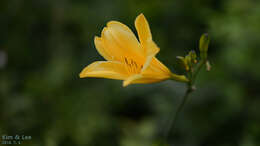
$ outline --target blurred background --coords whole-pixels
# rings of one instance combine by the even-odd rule
[[[209,49],[209,58],[213,68],[209,73],[204,69],[199,75],[196,83],[197,89],[192,95],[187,103],[178,120],[175,131],[169,134],[169,146],[260,146],[260,58],[260,1],[254,0],[198,0],[194,1],[186,0],[110,0],[25,0],[0,0],[0,7],[0,136],[7,135],[24,135],[31,136],[32,140],[22,141],[22,145],[27,146],[153,146],[158,140],[172,114],[181,100],[186,88],[184,84],[170,81],[146,85],[131,85],[123,89],[121,81],[89,78],[80,79],[78,75],[85,66],[95,61],[104,59],[96,51],[93,40],[95,36],[100,36],[101,31],[108,21],[117,20],[127,25],[136,33],[134,26],[134,20],[141,12],[145,15],[150,24],[154,40],[161,49],[157,57],[174,72],[179,74],[183,72],[175,56],[185,56],[191,48],[197,51],[199,38],[203,33],[208,32],[211,38],[211,43]]]

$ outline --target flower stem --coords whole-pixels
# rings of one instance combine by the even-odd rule
[[[173,132],[179,115],[185,104],[186,103],[189,96],[195,89],[194,83],[196,79],[197,75],[203,66],[207,61],[206,59],[202,59],[197,65],[193,72],[188,72],[188,82],[186,82],[187,88],[185,93],[181,100],[182,100],[180,104],[178,105],[177,110],[174,116],[171,116],[170,121],[169,119],[169,124],[167,126],[165,130],[164,137],[164,142],[167,143],[167,140],[169,136],[170,132]]]
[[[194,83],[199,72],[203,66],[206,62],[208,60],[204,59],[206,60],[201,60],[198,64],[196,69],[195,70],[195,71],[192,76],[191,83],[191,84],[195,84]]]
[[[191,84],[187,84],[188,87],[183,97],[182,96],[182,100],[181,102],[178,106],[177,110],[174,116],[172,116],[174,117],[170,119],[169,125],[166,129],[165,133],[165,137],[164,135],[166,142],[169,135],[171,131],[172,132],[173,132],[177,121],[179,115],[185,104],[186,103],[189,96],[194,89],[193,88]]]
[[[188,98],[192,91],[192,89],[188,88],[185,93],[186,94],[182,97],[182,101],[178,107],[176,113],[174,117],[174,120],[171,128],[173,133],[177,120],[179,115],[184,106],[187,101]]]

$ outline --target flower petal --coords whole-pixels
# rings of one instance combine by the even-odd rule
[[[132,82],[132,83],[139,84],[146,84],[160,82],[165,80],[167,79],[161,79],[157,78],[159,79],[154,78],[150,78],[145,77],[138,79]]]
[[[154,57],[159,51],[160,50],[158,46],[153,42],[152,37],[152,36],[149,25],[144,15],[142,14],[141,14],[136,18],[135,22],[135,26],[137,30],[140,42],[145,52],[146,56],[146,60],[142,69],[141,72],[145,71],[150,64]]]
[[[118,61],[122,61],[124,58],[125,57],[135,58],[136,61],[144,62],[145,55],[141,48],[141,47],[137,39],[132,31],[125,25],[119,22],[115,21],[110,21],[107,25],[107,27],[103,29],[101,38],[104,39],[106,49],[115,55]]]
[[[125,87],[131,84],[142,84],[153,83],[162,81],[167,79],[170,77],[164,78],[163,78],[160,76],[144,76],[140,74],[137,74],[133,75],[129,77],[125,80],[124,79],[123,86]]]
[[[122,49],[121,50],[117,43],[114,42],[114,40],[111,35],[110,32],[109,32],[107,27],[104,27],[102,31],[101,36],[102,42],[104,46],[104,48],[108,54],[112,54],[110,56],[114,59],[112,60],[121,61],[122,61],[122,56],[125,54]]]
[[[158,59],[154,57],[151,62],[149,66],[148,66],[146,70],[145,70],[141,73],[143,76],[143,78],[148,78],[149,80],[149,78],[157,80],[165,80],[170,78],[171,79],[178,81],[184,82],[188,82],[188,79],[183,75],[179,75],[172,73],[171,72],[168,68],[161,63]]]
[[[104,57],[104,59],[109,60],[113,60],[113,59],[109,53],[107,51],[104,46],[103,41],[102,43],[102,38],[95,36],[94,40],[95,46],[97,50],[102,57]]]
[[[159,48],[158,50],[156,49],[152,49],[154,48],[158,48],[156,44],[151,41],[151,42],[147,44],[147,47],[151,48],[147,50],[147,53],[146,60],[141,71],[141,72],[145,71],[150,64],[152,60],[159,51]]]
[[[139,40],[146,54],[146,56],[150,56],[149,55],[158,53],[160,49],[159,49],[153,41],[152,38],[152,36],[148,22],[143,14],[141,14],[136,18],[135,22],[135,26],[137,30],[138,34]]]
[[[141,74],[136,74],[134,75],[133,75],[129,77],[125,80],[123,82],[123,86],[125,87],[132,83],[133,83],[133,81],[137,80],[143,77],[142,76]]]
[[[122,63],[114,61],[97,61],[93,63],[84,68],[80,74],[80,78],[89,77],[107,78],[112,79],[124,80],[125,79],[129,76],[128,75],[127,71],[125,67]]]
[[[154,68],[152,69],[157,71],[155,72],[160,72],[168,75],[171,74],[171,71],[161,62],[155,57],[151,60],[150,67],[150,68]]]
[[[148,40],[152,40],[152,36],[149,25],[144,15],[142,14],[141,14],[136,18],[135,22],[135,26],[137,30],[139,38],[139,40],[142,44],[146,44],[144,43]]]

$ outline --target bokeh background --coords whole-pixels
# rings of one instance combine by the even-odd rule
[[[192,95],[187,103],[178,120],[175,131],[169,134],[169,145],[180,146],[260,146],[260,58],[260,0],[198,0],[194,1],[186,0],[94,0],[0,0],[0,6],[0,135],[25,135],[32,136],[32,140],[22,141],[22,145],[27,146],[152,146],[156,143],[180,101],[185,91],[185,84],[169,81],[146,85],[132,85],[123,89],[121,81],[89,78],[81,79],[77,76],[83,68],[94,61],[104,60],[96,51],[93,41],[95,35],[99,36],[106,23],[111,20],[117,20],[126,24],[136,33],[134,26],[134,21],[137,15],[143,12],[150,24],[154,40],[162,50],[157,57],[175,73],[182,73],[181,67],[177,64],[176,56],[184,56],[191,48],[197,51],[199,38],[203,33],[208,32],[211,38],[209,57],[213,68],[209,73],[204,69],[199,75],[196,83],[197,89]]]

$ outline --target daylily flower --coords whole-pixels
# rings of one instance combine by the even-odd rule
[[[189,80],[183,75],[178,75],[174,74],[164,65],[155,57],[160,50],[157,45],[153,42],[151,33],[149,25],[146,19],[142,13],[135,19],[135,26],[137,30],[139,41],[137,39],[134,33],[125,25],[117,21],[112,21],[108,22],[106,27],[103,28],[101,35],[101,37],[95,37],[94,41],[96,48],[100,55],[104,57],[108,61],[97,61],[91,64],[84,68],[80,74],[80,78],[89,77],[107,78],[112,79],[123,80],[123,86],[136,83],[152,83],[170,79],[183,82],[187,82]]]

